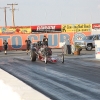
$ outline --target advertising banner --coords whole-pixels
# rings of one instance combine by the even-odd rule
[[[42,32],[44,33],[49,32],[47,33],[56,32],[61,32],[61,25],[39,25],[37,26],[31,26],[32,33],[37,32]]]
[[[31,27],[29,26],[19,26],[17,27],[1,27],[0,29],[0,33],[3,34],[30,34],[31,32]]]
[[[100,34],[100,23],[95,23],[93,24],[92,25],[92,34]]]
[[[95,57],[96,59],[100,59],[100,40],[95,40]]]
[[[80,33],[73,34],[73,32],[70,33],[50,33],[46,34],[48,33],[36,34],[12,34],[4,35],[0,35],[0,50],[1,50],[5,49],[3,47],[3,42],[4,40],[8,41],[8,50],[18,50],[16,49],[21,50],[26,49],[26,47],[25,40],[29,38],[30,39],[32,43],[34,43],[38,41],[42,41],[43,40],[43,36],[46,35],[48,38],[48,43],[49,47],[54,48],[61,48],[64,44],[65,40],[64,42],[65,39],[70,40],[69,42],[71,43],[69,44],[73,43],[75,37],[75,40],[82,40],[82,38],[84,38],[86,36],[92,34],[89,32],[87,32],[79,34]]]
[[[100,23],[95,23],[97,24],[92,24],[92,29],[100,29]]]
[[[66,25],[62,25],[62,30],[61,28],[62,32],[90,32],[91,30],[91,26],[92,28],[91,24],[68,24]]]

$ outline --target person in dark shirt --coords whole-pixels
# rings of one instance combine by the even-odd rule
[[[5,39],[3,43],[5,54],[6,56],[7,53],[8,43]]]
[[[28,40],[25,40],[26,44],[26,45],[27,55],[30,49],[31,42],[28,37]]]
[[[43,39],[43,43],[44,45],[48,46],[48,38],[44,35]]]

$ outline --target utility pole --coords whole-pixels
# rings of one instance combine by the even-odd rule
[[[12,9],[12,23],[14,27],[15,25],[14,18],[14,14],[15,8],[14,10],[14,5],[19,5],[17,4],[8,4],[6,5],[11,5],[12,7],[11,11]]]
[[[7,27],[7,23],[6,16],[6,9],[11,7],[0,7],[0,9],[4,9],[5,17],[5,27]]]

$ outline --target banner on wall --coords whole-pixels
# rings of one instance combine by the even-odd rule
[[[11,27],[0,27],[0,33],[3,34],[27,34],[31,33],[31,27],[29,26],[21,26],[13,27],[9,26]]]
[[[100,23],[95,23],[93,24],[92,25],[92,34],[100,34]]]
[[[26,49],[26,46],[25,41],[28,37],[30,39],[32,43],[34,43],[38,41],[42,41],[43,39],[44,34],[45,34],[47,35],[48,39],[48,43],[49,47],[54,48],[61,48],[63,46],[66,39],[71,41],[69,42],[72,43],[73,41],[74,36],[76,37],[74,38],[79,40],[85,36],[90,35],[88,34],[92,34],[90,32],[86,32],[83,34],[78,34],[78,33],[74,35],[72,31],[72,33],[71,33],[50,33],[46,34],[47,33],[39,34],[16,34],[4,35],[0,35],[0,50],[3,50],[3,42],[4,40],[8,41],[8,50],[13,50],[13,49],[17,50],[18,49],[23,50],[21,49]]]
[[[92,29],[100,29],[100,23],[95,23],[97,24],[92,24]]]
[[[61,32],[61,25],[39,25],[37,26],[31,26],[32,33],[37,32],[42,32],[44,33],[49,32],[47,33],[56,32]]]
[[[95,57],[96,59],[100,59],[100,40],[95,40]]]
[[[91,30],[92,25],[90,24],[68,24],[66,25],[62,25],[62,29],[61,27],[62,32],[90,32]]]

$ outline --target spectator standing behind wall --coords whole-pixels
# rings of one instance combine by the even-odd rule
[[[71,48],[70,43],[70,39],[65,37],[64,35],[64,43],[65,41],[64,48],[64,54],[71,54]]]
[[[7,54],[8,43],[5,39],[3,43],[5,55]]]
[[[75,43],[72,43],[71,49],[72,53],[73,55],[75,51]]]
[[[31,42],[28,37],[28,40],[25,40],[26,46],[26,48],[27,56],[30,49]]]

